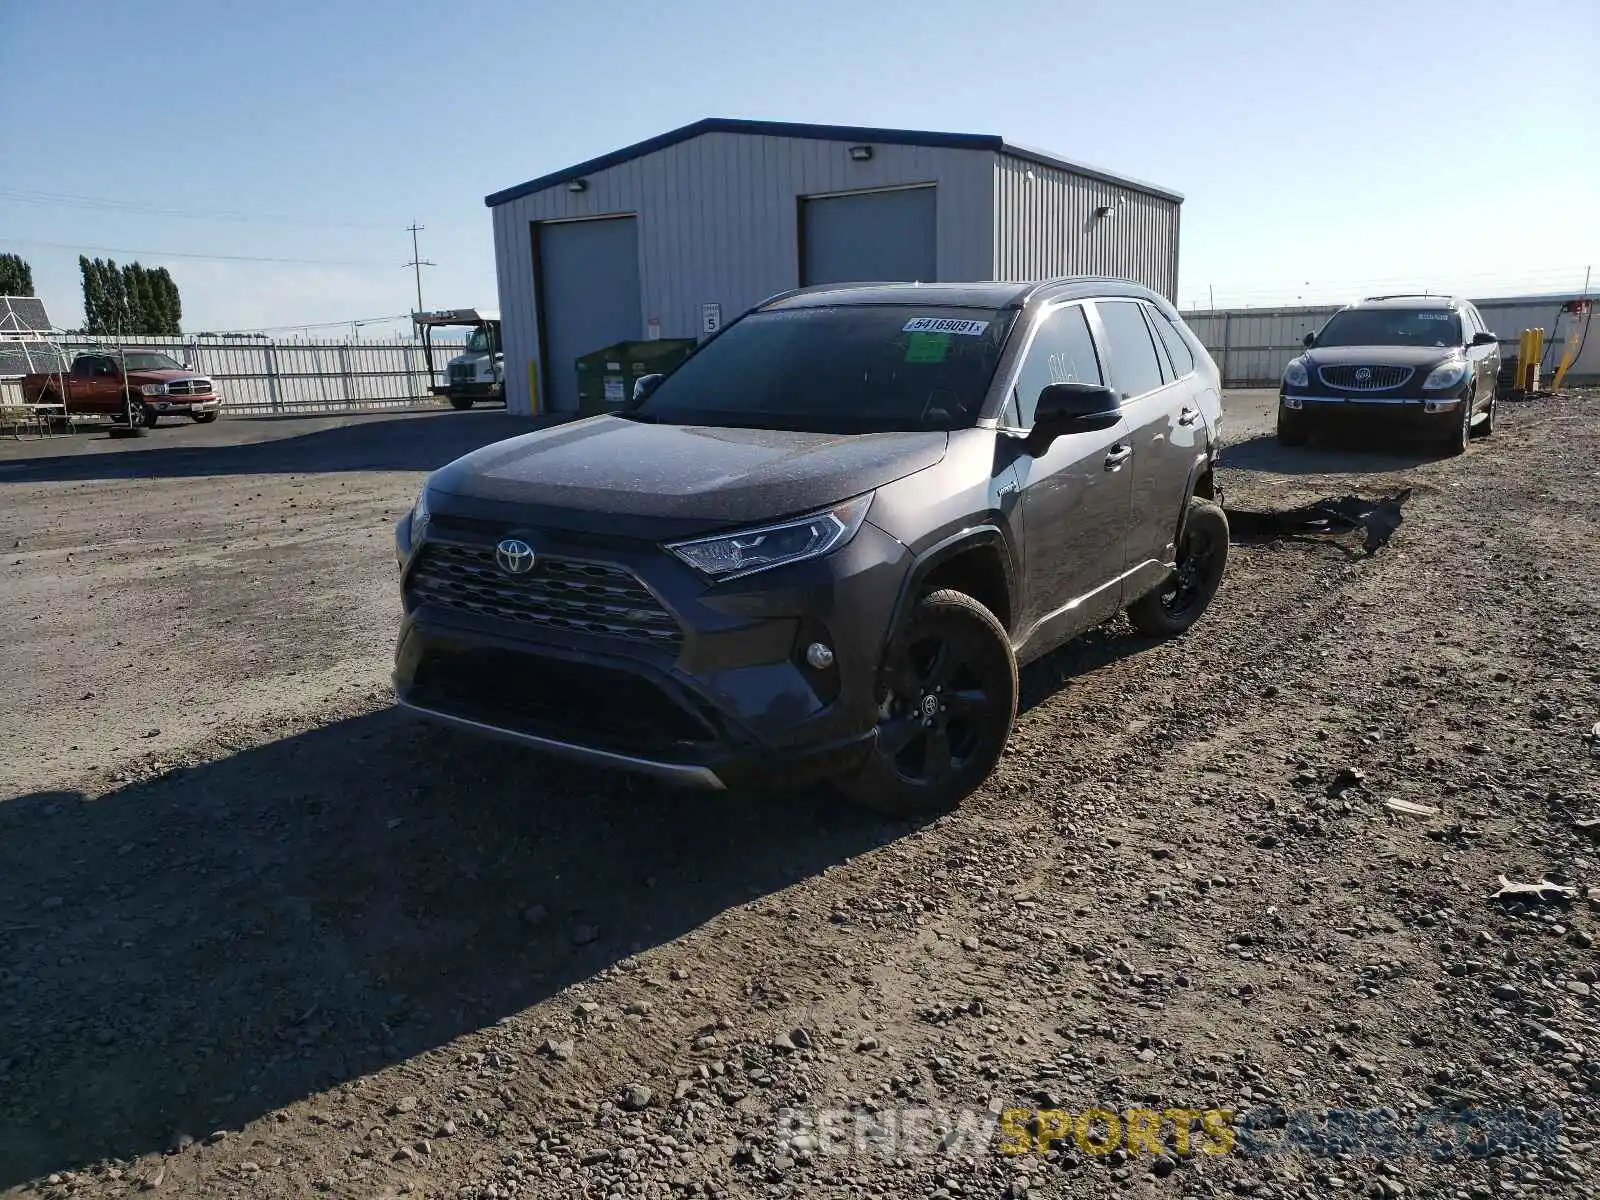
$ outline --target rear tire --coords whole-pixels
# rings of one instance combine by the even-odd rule
[[[1225,513],[1218,505],[1194,497],[1190,501],[1178,549],[1177,570],[1162,586],[1134,602],[1127,610],[1129,620],[1139,632],[1158,637],[1169,637],[1183,633],[1206,611],[1224,575],[1229,549],[1229,528]]]
[[[880,672],[880,718],[870,756],[860,768],[835,782],[852,800],[878,812],[899,817],[939,812],[955,807],[991,773],[1005,747],[1015,720],[1019,691],[1018,668],[1006,629],[990,610],[967,594],[946,589],[923,596],[887,651]]]
[[[1303,416],[1292,415],[1281,407],[1278,413],[1276,438],[1279,444],[1285,446],[1302,446],[1308,441]]]
[[[451,407],[459,411],[474,408],[474,400],[469,397],[452,397],[450,400]]]

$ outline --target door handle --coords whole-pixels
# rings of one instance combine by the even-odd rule
[[[1190,407],[1185,407],[1181,411],[1177,421],[1178,425],[1187,427],[1195,424],[1200,415],[1198,410]]]
[[[1106,471],[1114,471],[1120,468],[1132,455],[1132,448],[1124,445],[1113,446],[1103,463]]]

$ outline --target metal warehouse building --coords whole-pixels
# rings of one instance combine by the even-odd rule
[[[1026,280],[1072,273],[1104,273],[1137,280],[1172,299],[1177,284],[1180,195],[983,135],[707,119],[486,197],[493,221],[509,407],[514,411],[574,411],[577,407],[576,358],[627,339],[701,337],[775,293],[803,285],[861,280]]]

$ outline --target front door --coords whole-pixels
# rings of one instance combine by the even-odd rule
[[[1025,593],[1019,640],[1035,653],[1100,622],[1118,611],[1130,496],[1128,428],[1124,421],[1104,430],[1065,434],[1042,446],[1029,436],[1040,391],[1057,382],[1104,383],[1104,379],[1083,304],[1069,304],[1043,315],[1020,367],[1008,413],[1009,440],[1023,505]]]

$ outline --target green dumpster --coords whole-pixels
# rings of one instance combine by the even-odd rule
[[[620,342],[578,358],[576,364],[580,415],[594,415],[616,411],[628,403],[637,380],[645,375],[670,372],[684,361],[697,343],[694,339],[658,339]]]

